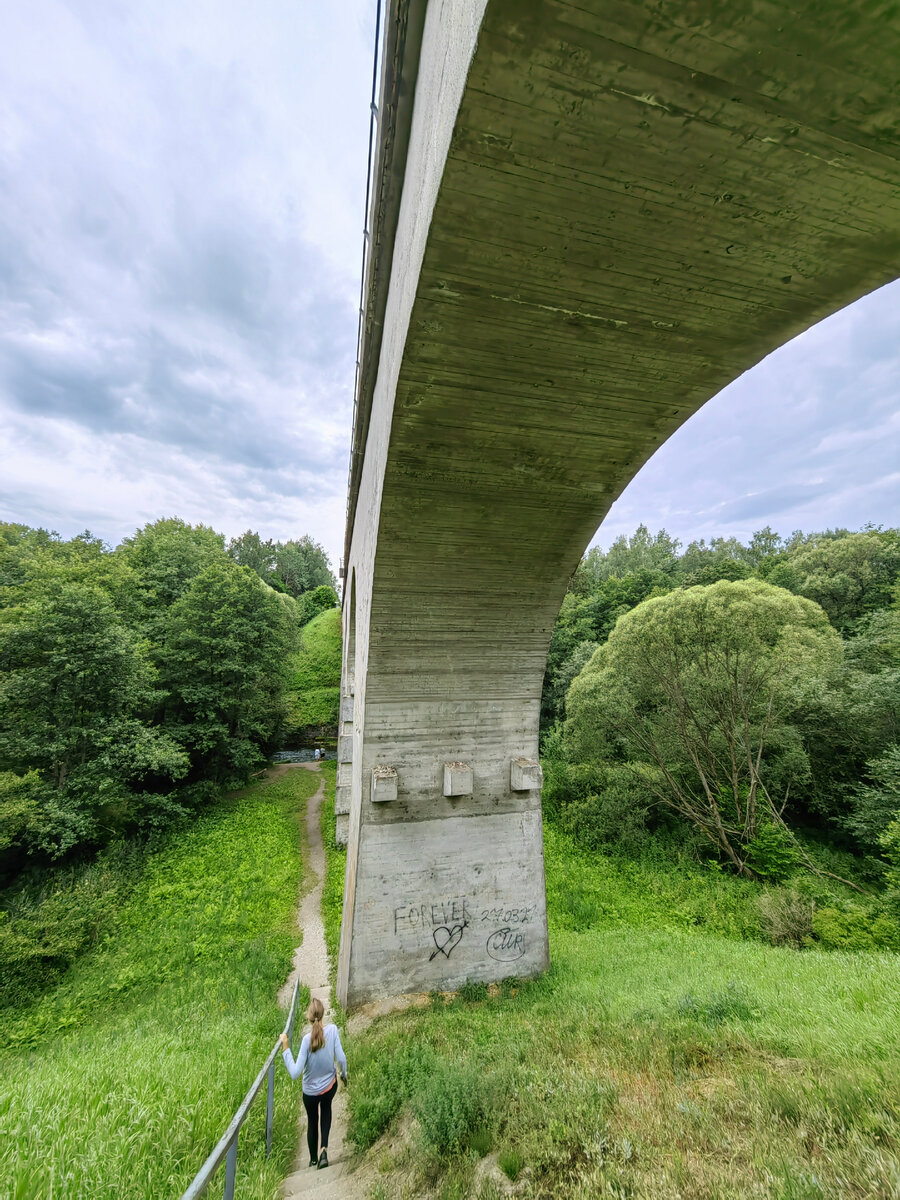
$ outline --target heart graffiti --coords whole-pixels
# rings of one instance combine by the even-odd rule
[[[452,927],[440,926],[433,930],[433,937],[435,948],[429,958],[430,962],[439,954],[443,954],[448,960],[453,950],[461,940],[465,926],[464,924],[459,924]]]

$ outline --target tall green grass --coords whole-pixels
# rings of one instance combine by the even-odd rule
[[[513,1170],[526,1196],[578,1200],[604,1196],[633,1200],[700,1200],[870,1197],[891,1200],[900,1195],[900,961],[896,953],[846,953],[765,945],[755,924],[757,887],[696,865],[585,854],[551,826],[546,832],[546,863],[552,966],[538,981],[467,986],[449,1003],[436,994],[430,1008],[381,1018],[352,1043],[351,1134],[359,1146],[371,1146],[407,1114],[415,1119],[406,1143],[379,1153],[385,1195],[427,1191],[438,1198],[496,1196],[488,1182],[480,1194],[472,1181],[478,1158],[492,1148]]]
[[[29,1005],[3,1013],[0,1059],[0,1197],[90,1197],[94,1200],[152,1200],[180,1194],[217,1140],[284,1024],[274,998],[290,967],[301,868],[299,810],[319,782],[312,772],[292,771],[226,801],[150,856],[132,893],[91,952],[76,961],[58,985]],[[277,1072],[274,1156],[264,1159],[264,1103],[258,1101],[241,1136],[239,1195],[269,1200],[289,1167],[294,1148],[297,1093],[283,1071]]]
[[[333,971],[336,967],[340,940],[346,861],[346,847],[336,845],[335,838],[336,823],[334,806],[335,800],[336,762],[327,760],[320,765],[325,781],[325,800],[322,807],[321,825],[326,854],[326,873],[323,890],[322,911],[326,943]]]
[[[341,611],[333,608],[319,614],[302,629],[300,647],[295,657],[288,690],[288,716],[286,724],[289,733],[295,733],[312,726],[336,726],[338,718],[342,645],[341,632]]]
[[[395,1162],[383,1161],[384,1170],[404,1168],[409,1186],[433,1187],[435,1195],[467,1195],[477,1157],[490,1148],[525,1165],[536,1197],[716,1198],[721,1197],[896,1197],[900,1180],[900,1036],[896,997],[900,992],[900,960],[893,955],[802,953],[695,932],[620,929],[552,934],[553,967],[543,979],[485,990],[380,1020],[353,1043],[352,1137],[368,1146],[405,1111],[418,1115],[422,1129]],[[446,1142],[435,1145],[434,1126],[446,1130]]]
[[[702,928],[732,938],[761,937],[758,905],[759,885],[689,861],[675,861],[651,843],[637,855],[595,853],[583,849],[551,822],[546,825],[544,838],[549,918],[554,929],[581,931],[591,928],[657,928],[680,929]]]
[[[715,861],[702,862],[675,843],[649,837],[634,851],[588,851],[552,822],[544,828],[549,914],[554,928],[581,931],[593,928],[636,928],[702,929],[730,938],[764,940],[775,944],[818,945],[827,948],[862,950],[900,949],[900,927],[884,897],[876,893],[863,896],[832,876],[799,869],[778,886],[738,878]],[[819,860],[824,869],[853,876],[853,856],[808,843],[811,858]]]

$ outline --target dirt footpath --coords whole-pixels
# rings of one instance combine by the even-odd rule
[[[298,922],[303,941],[294,953],[293,968],[279,994],[279,1002],[287,1008],[296,978],[310,989],[311,996],[321,999],[325,1008],[325,1021],[331,1020],[331,996],[328,961],[321,910],[325,871],[325,855],[321,831],[320,815],[324,794],[324,779],[308,803],[306,817],[306,856],[304,886],[310,889],[301,895]],[[286,1200],[309,1195],[319,1200],[365,1200],[366,1190],[361,1181],[346,1172],[351,1152],[345,1146],[347,1116],[346,1094],[341,1084],[333,1106],[333,1121],[328,1150],[329,1167],[320,1171],[307,1166],[306,1124],[298,1080],[296,1087],[299,1113],[298,1146],[292,1171],[282,1185],[281,1195]],[[317,763],[281,764],[275,770],[305,769],[321,773]],[[349,1074],[352,1080],[352,1047],[348,1047]],[[298,1028],[302,1029],[306,1013],[299,1013]]]

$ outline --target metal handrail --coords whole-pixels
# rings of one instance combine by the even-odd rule
[[[222,1161],[227,1158],[225,1184],[223,1200],[233,1200],[235,1184],[239,1131],[248,1114],[251,1105],[261,1088],[264,1079],[268,1076],[266,1120],[266,1158],[271,1154],[274,1107],[275,1060],[280,1048],[280,1037],[266,1059],[256,1079],[239,1106],[225,1132],[180,1200],[194,1200],[203,1195]],[[291,1041],[299,996],[299,979],[294,985],[290,1008],[283,1032]]]

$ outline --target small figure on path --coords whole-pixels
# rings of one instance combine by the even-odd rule
[[[318,762],[321,758],[321,753],[319,748],[315,748],[314,761]]]
[[[307,1011],[307,1019],[311,1024],[311,1031],[303,1036],[297,1060],[293,1057],[286,1034],[281,1035],[284,1063],[293,1081],[302,1074],[303,1101],[308,1120],[307,1137],[311,1166],[328,1167],[327,1148],[332,1118],[332,1102],[337,1091],[337,1071],[346,1084],[347,1078],[347,1062],[337,1027],[333,1023],[323,1026],[324,1007],[321,1000],[313,998]]]

